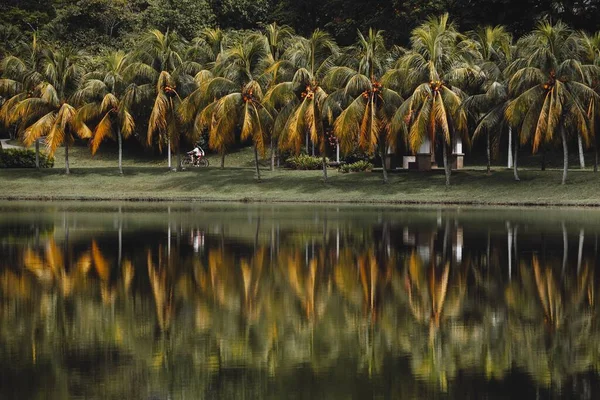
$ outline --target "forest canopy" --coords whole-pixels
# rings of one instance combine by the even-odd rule
[[[93,51],[130,45],[136,35],[149,29],[174,30],[190,41],[205,27],[218,27],[222,29],[257,29],[273,22],[290,25],[299,34],[307,35],[317,28],[330,32],[341,46],[354,42],[357,29],[375,28],[385,30],[387,40],[395,44],[405,45],[412,29],[428,17],[448,12],[464,31],[485,25],[503,25],[517,37],[531,30],[539,19],[561,20],[576,30],[595,31],[600,30],[600,0],[326,0],[86,0],[5,0],[0,3],[1,23],[14,25],[21,31],[38,31],[45,40],[56,41]]]

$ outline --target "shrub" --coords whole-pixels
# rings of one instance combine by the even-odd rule
[[[0,151],[0,168],[35,168],[35,151],[27,149],[7,149]],[[54,165],[54,157],[49,157],[44,153],[40,151],[40,168],[52,168]]]
[[[289,157],[286,161],[286,167],[289,168],[299,170],[317,170],[322,168],[322,157],[315,157],[304,154],[299,154],[301,155]]]
[[[349,164],[344,164],[339,167],[339,171],[343,173],[354,172],[368,171],[372,170],[373,166],[373,164],[367,161],[362,160]]]

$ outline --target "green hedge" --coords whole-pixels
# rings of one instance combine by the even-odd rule
[[[315,157],[304,154],[299,154],[301,155],[289,157],[286,161],[286,167],[293,169],[300,170],[315,170],[322,169],[322,157]]]
[[[367,161],[362,160],[349,164],[344,164],[339,167],[339,171],[343,173],[353,172],[368,171],[372,170],[373,166],[373,164]]]
[[[4,150],[0,150],[0,168],[35,168],[35,151],[27,149],[8,149]],[[40,151],[40,168],[52,168],[54,165],[54,157],[49,157],[44,153]]]

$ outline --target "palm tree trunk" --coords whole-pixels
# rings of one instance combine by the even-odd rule
[[[70,174],[69,164],[68,153],[69,146],[68,145],[68,140],[69,139],[65,138],[65,171],[67,175]]]
[[[40,169],[40,162],[39,145],[39,138],[35,140],[35,165],[37,169]]]
[[[275,152],[274,141],[273,137],[271,137],[270,154],[270,160],[271,158],[270,166],[270,170],[273,171],[274,171],[275,165]]]
[[[261,180],[259,167],[259,163],[257,146],[255,145],[254,144],[254,148],[255,164],[257,180],[259,181]]]
[[[487,136],[486,134],[487,141],[486,145],[487,165],[487,174],[489,175],[491,171],[491,157],[490,142],[489,131],[487,131]]]
[[[563,186],[566,182],[568,169],[568,151],[566,134],[564,128],[561,127],[561,133],[563,145],[563,155],[564,159],[563,172],[562,182]]]
[[[167,146],[168,154],[168,168],[170,169],[172,168],[171,151],[171,141],[169,137],[168,140]]]
[[[517,167],[518,149],[518,139],[515,134],[514,143],[513,159],[514,177],[515,181],[520,181],[520,179],[518,175]]]
[[[508,129],[508,168],[512,168],[513,166],[513,160],[512,141],[512,129],[510,126]]]
[[[327,166],[326,153],[327,152],[323,151],[322,158],[323,176],[324,181],[327,182],[328,177],[327,174]],[[313,146],[313,150],[314,152],[314,148]]]
[[[546,147],[542,145],[542,155],[541,166],[541,170],[544,171],[546,170]]]
[[[598,172],[598,149],[597,140],[598,139],[594,138],[594,172]]]
[[[380,156],[382,161],[383,181],[384,184],[388,183],[388,177],[386,165],[386,149],[384,144],[380,148]]]
[[[446,182],[446,186],[450,186],[450,176],[451,172],[450,167],[448,160],[448,145],[443,140],[443,159],[445,174]]]
[[[181,149],[179,145],[178,144],[177,153],[177,171],[181,171],[182,170],[181,163]]]
[[[224,151],[221,155],[221,163],[220,168],[223,169],[224,169],[225,161],[225,153]]]
[[[583,229],[580,229],[579,236],[578,256],[577,263],[577,273],[579,273],[581,267],[582,261],[583,252],[584,238],[585,234]]]
[[[122,176],[123,174],[122,161],[122,137],[120,128],[117,128],[118,146],[118,164],[119,172]]]
[[[585,168],[585,162],[583,146],[582,139],[581,135],[578,135],[578,146],[579,154],[580,168],[583,169]]]

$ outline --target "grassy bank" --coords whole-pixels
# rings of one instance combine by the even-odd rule
[[[489,177],[483,169],[464,170],[453,174],[451,188],[445,188],[443,171],[421,172],[403,172],[390,174],[390,184],[382,185],[380,173],[364,173],[342,174],[331,168],[327,184],[321,181],[321,171],[293,171],[282,169],[271,172],[265,166],[261,172],[262,182],[255,181],[251,150],[244,150],[227,157],[225,170],[218,169],[219,161],[217,156],[210,157],[211,167],[175,172],[166,169],[166,160],[140,156],[125,156],[125,176],[118,176],[115,152],[105,152],[92,159],[85,148],[75,148],[70,154],[72,172],[70,176],[64,175],[63,153],[57,152],[55,168],[50,170],[0,170],[0,199],[39,199],[158,200],[322,202],[350,202],[484,204],[543,205],[589,205],[600,206],[600,173],[596,174],[589,170],[570,170],[568,185],[560,186],[561,170],[542,171],[531,169],[520,171],[521,182],[514,182],[512,171],[497,166]]]

